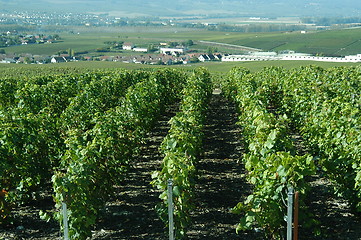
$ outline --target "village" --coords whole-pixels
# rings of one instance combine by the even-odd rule
[[[12,31],[8,31],[6,32],[0,33],[0,48],[5,47],[7,47],[17,45],[38,44],[48,44],[55,43],[60,40],[60,36],[57,34],[52,35],[42,34],[21,34],[17,32],[19,31],[13,30]]]
[[[353,55],[342,57],[314,56],[310,54],[302,53],[297,53],[291,50],[276,52],[264,52],[260,50],[246,52],[240,55],[219,53],[216,48],[209,47],[208,52],[201,52],[191,49],[184,45],[175,45],[171,43],[160,43],[156,46],[152,46],[152,49],[137,46],[130,42],[123,42],[119,47],[117,42],[117,47],[123,51],[116,54],[112,53],[108,55],[105,50],[101,55],[76,54],[72,49],[59,52],[51,56],[43,55],[35,55],[26,53],[16,54],[6,53],[4,49],[0,49],[0,63],[15,64],[49,64],[84,61],[106,61],[128,63],[158,65],[169,65],[184,64],[215,61],[224,62],[237,62],[260,61],[289,61],[287,60],[304,61],[343,62],[361,62],[361,54]],[[38,35],[25,35],[18,39],[23,44],[51,44],[59,40],[60,36],[56,35],[52,36]]]
[[[186,47],[181,45],[180,46],[170,47],[168,43],[160,43],[156,49],[151,51],[147,48],[137,46],[130,42],[127,42],[122,44],[121,48],[125,54],[110,55],[104,54],[100,56],[82,55],[76,55],[70,48],[67,52],[65,52],[50,56],[43,55],[21,54],[8,54],[0,51],[0,63],[31,64],[41,64],[58,63],[84,61],[106,61],[141,64],[162,65],[187,64],[190,63],[212,61],[222,61],[222,54],[218,53],[202,53],[191,51]]]

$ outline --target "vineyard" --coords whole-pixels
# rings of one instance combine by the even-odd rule
[[[18,79],[12,74],[0,76],[0,239],[61,239],[66,231],[70,239],[168,239],[169,179],[173,180],[172,198],[175,239],[286,239],[287,192],[290,187],[299,193],[299,235],[301,239],[361,239],[361,142],[360,125],[361,103],[361,67],[343,67],[327,69],[311,66],[289,70],[272,66],[254,74],[244,68],[235,68],[222,78],[213,76],[205,69],[201,68],[191,71],[170,69],[154,70],[96,70],[85,72],[46,74],[33,73]],[[67,208],[64,220],[64,204]]]

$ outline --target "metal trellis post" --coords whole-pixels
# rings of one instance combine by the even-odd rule
[[[64,240],[69,240],[68,222],[67,210],[67,206],[66,203],[63,202],[62,205],[63,218],[64,234]]]
[[[174,212],[173,201],[173,181],[174,180],[170,179],[168,181],[168,207],[169,225],[169,240],[174,240],[174,223],[173,216]]]
[[[288,194],[287,211],[287,240],[292,240],[292,232],[293,208],[293,197],[294,189],[291,187],[289,187],[288,190]]]

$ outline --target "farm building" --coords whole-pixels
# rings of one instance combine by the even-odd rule
[[[124,49],[122,50],[132,50],[134,48],[134,44],[132,43],[126,42],[127,43],[124,43],[122,48]]]
[[[160,53],[165,54],[171,55],[178,54],[183,54],[184,52],[184,48],[160,48]]]
[[[148,52],[148,49],[146,48],[142,48],[137,47],[133,48],[133,51],[138,52]]]

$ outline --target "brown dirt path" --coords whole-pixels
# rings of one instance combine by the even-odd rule
[[[241,129],[236,125],[237,117],[235,106],[229,102],[218,92],[214,92],[210,103],[209,112],[205,128],[204,145],[204,154],[197,167],[199,171],[199,179],[196,188],[196,208],[193,213],[194,224],[189,232],[189,238],[192,239],[258,239],[256,232],[244,232],[237,234],[235,229],[240,217],[230,212],[230,211],[237,203],[244,200],[247,195],[251,193],[251,187],[241,175],[245,172],[243,165],[239,161],[243,153],[242,145],[240,141],[241,137]]]

